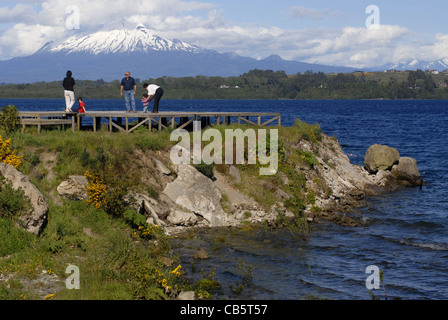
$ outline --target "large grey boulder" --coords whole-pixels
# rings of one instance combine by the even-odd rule
[[[19,217],[19,224],[27,231],[36,235],[40,234],[47,222],[48,204],[43,195],[30,180],[29,178],[17,170],[12,166],[4,163],[0,163],[0,175],[8,179],[15,190],[22,189],[24,193],[30,200],[32,207],[31,212],[26,213]]]
[[[398,164],[393,166],[391,173],[393,178],[398,185],[405,186],[415,186],[420,185],[421,180],[421,176],[417,166],[417,162],[416,159],[408,157],[401,157]]]
[[[186,227],[193,226],[197,224],[199,220],[197,216],[193,213],[175,209],[172,209],[169,214],[167,218],[167,221],[173,225],[178,226],[182,226]]]
[[[87,191],[87,186],[88,182],[85,176],[77,176],[71,175],[73,176],[69,176],[67,180],[62,182],[57,188],[58,194],[63,197],[67,198],[71,200],[84,200],[88,198]]]
[[[181,164],[177,168],[177,178],[173,182],[169,183],[163,192],[170,200],[184,209],[188,210],[202,217],[208,222],[210,227],[225,226],[227,221],[226,215],[220,204],[222,197],[222,193],[214,184],[211,179],[209,179],[190,165]]]
[[[364,161],[365,167],[368,172],[372,174],[376,174],[379,170],[391,170],[394,165],[399,163],[400,155],[397,149],[388,146],[376,144],[369,147],[365,155]]]

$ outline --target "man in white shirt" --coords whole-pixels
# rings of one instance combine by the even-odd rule
[[[154,100],[153,113],[158,113],[159,104],[160,100],[163,95],[164,92],[162,88],[161,87],[154,84],[149,84],[145,83],[142,87],[148,91],[148,95],[150,99],[151,100],[149,101]]]

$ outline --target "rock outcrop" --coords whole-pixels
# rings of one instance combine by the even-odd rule
[[[68,180],[62,182],[57,188],[58,194],[61,196],[71,200],[84,200],[88,198],[87,191],[87,184],[88,182],[85,176],[77,176],[71,175],[73,176],[69,176]]]
[[[364,161],[366,170],[371,174],[375,174],[381,170],[391,170],[393,166],[399,162],[400,156],[398,150],[389,146],[376,144],[369,147],[365,155]]]
[[[302,182],[297,186],[309,201],[305,201],[305,214],[308,222],[318,222],[327,220],[346,225],[357,225],[357,221],[348,214],[354,207],[362,205],[366,196],[373,196],[401,186],[415,186],[422,183],[416,160],[408,157],[400,157],[398,150],[388,146],[374,145],[367,150],[364,166],[353,165],[336,139],[322,134],[320,141],[311,142],[305,139],[288,144],[289,152],[313,155],[313,162],[299,161],[285,168],[285,172],[279,171],[276,178],[269,181],[250,176],[244,169],[237,166],[229,165],[215,171],[213,179],[208,178],[191,165],[185,164],[175,165],[169,162],[167,154],[148,154],[138,151],[138,168],[142,171],[141,182],[155,192],[147,194],[140,190],[136,193],[130,193],[127,199],[128,206],[144,216],[147,223],[158,225],[171,234],[192,227],[221,227],[238,226],[242,223],[275,223],[280,213],[287,218],[295,217],[286,203],[297,196],[293,190],[298,176]],[[2,164],[0,172],[14,182],[14,186],[23,188],[32,201],[34,209],[32,214],[22,218],[29,231],[39,233],[46,218],[48,206],[40,193],[31,192],[37,191],[21,173]],[[83,200],[87,198],[86,188],[87,180],[82,176],[71,176],[57,187],[57,191],[62,197],[73,200]],[[255,194],[248,192],[244,192],[246,187],[267,190],[270,197],[275,197],[275,203],[270,205],[262,204],[254,200]]]
[[[37,235],[40,234],[47,222],[48,204],[43,195],[30,180],[29,178],[17,170],[12,166],[4,163],[0,163],[0,175],[9,180],[12,186],[16,190],[20,188],[24,191],[24,193],[30,200],[32,208],[31,212],[26,213],[19,217],[19,224],[27,231]]]
[[[416,159],[408,157],[400,157],[398,152],[399,151],[391,147],[374,145],[368,149],[365,158],[365,168],[371,175],[371,179],[376,182],[378,186],[388,189],[396,188],[397,186],[412,187],[418,186],[422,184],[421,176],[417,166],[417,162]]]
[[[310,167],[296,165],[295,172],[306,179],[306,190],[315,196],[313,203],[306,206],[305,213],[309,222],[327,220],[346,225],[359,225],[347,212],[363,204],[366,196],[378,195],[400,186],[416,185],[420,180],[420,175],[414,159],[404,157],[400,158],[398,150],[387,146],[373,145],[365,155],[366,162],[365,166],[353,165],[336,139],[322,134],[322,140],[315,143],[302,139],[291,147],[297,150],[313,153],[318,163]],[[278,202],[270,208],[263,207],[253,199],[239,190],[242,179],[238,167],[230,165],[223,173],[216,170],[213,181],[190,165],[174,165],[173,180],[166,185],[158,200],[159,206],[154,207],[154,200],[141,202],[143,207],[153,207],[153,209],[145,209],[148,220],[164,227],[171,231],[181,230],[186,227],[209,227],[238,226],[244,221],[252,223],[274,222],[281,211],[286,217],[294,216],[284,207],[284,202],[293,196],[285,191],[291,182],[283,172],[278,172],[279,185],[274,186]],[[166,166],[159,162],[157,166],[162,169]],[[272,189],[272,184],[265,187]]]
[[[305,175],[306,181],[306,189],[315,195],[315,203],[307,206],[305,212],[309,222],[318,222],[322,220],[327,220],[346,225],[357,225],[356,221],[344,215],[339,215],[363,204],[365,197],[379,194],[384,191],[371,177],[364,167],[353,165],[348,157],[342,149],[336,138],[322,135],[322,140],[318,143],[312,143],[302,139],[294,148],[313,153],[318,163],[311,168],[296,168],[297,173]],[[313,206],[320,209],[317,212],[312,210]]]
[[[411,186],[411,187],[420,185],[422,182],[420,173],[417,166],[417,160],[413,158],[407,157],[401,157],[398,164],[393,166],[391,171],[391,175],[394,179],[395,183],[401,186]]]
[[[221,205],[222,193],[213,183],[213,182],[190,165],[179,165],[177,168],[177,178],[173,182],[169,183],[163,192],[171,201],[185,210],[192,212],[208,221],[210,227],[227,226],[227,217]]]

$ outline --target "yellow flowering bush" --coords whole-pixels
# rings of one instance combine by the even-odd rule
[[[18,156],[16,150],[11,151],[10,147],[11,143],[11,139],[3,140],[3,139],[0,135],[0,162],[6,163],[13,166],[17,169],[21,166],[23,156]]]
[[[172,271],[168,274],[164,274],[164,273],[158,270],[155,270],[151,278],[159,287],[169,290],[171,290],[173,285],[177,282],[177,278],[181,276],[182,275],[181,270],[181,265],[177,267]],[[150,280],[150,279],[149,275],[145,275],[145,280]]]
[[[132,234],[132,238],[136,239],[141,238],[141,239],[150,240],[159,236],[163,233],[163,229],[158,226],[150,224],[149,225],[143,226],[139,226]]]
[[[94,206],[97,209],[106,209],[106,196],[107,188],[106,186],[100,177],[98,173],[91,174],[86,170],[85,175],[88,181],[87,186],[87,196],[88,194],[87,204]]]
[[[181,274],[181,265],[177,265],[179,266],[175,268],[171,273],[176,276],[181,276],[182,272]]]

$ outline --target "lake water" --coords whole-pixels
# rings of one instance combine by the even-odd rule
[[[206,274],[215,266],[216,272],[214,279],[221,283],[221,288],[215,293],[214,298],[283,300],[288,299],[305,299],[313,297],[332,299],[371,299],[365,284],[368,275],[365,268],[376,264],[384,273],[385,290],[373,290],[374,294],[382,297],[408,299],[448,299],[448,293],[448,142],[448,101],[396,101],[374,100],[362,101],[272,100],[162,100],[160,111],[261,111],[282,113],[282,125],[292,125],[295,118],[312,123],[319,123],[324,133],[337,137],[345,152],[352,154],[351,161],[355,164],[362,164],[365,152],[369,146],[376,143],[389,145],[398,149],[401,155],[417,158],[419,169],[427,185],[422,189],[405,189],[386,195],[368,199],[367,206],[361,209],[363,216],[369,223],[366,227],[343,227],[328,223],[312,225],[308,241],[298,241],[293,239],[286,230],[269,231],[261,228],[250,232],[218,231],[199,234],[197,238],[175,244],[175,253],[181,257],[182,264],[192,278],[202,278],[198,270],[202,269]],[[0,106],[14,104],[21,110],[64,110],[64,100],[38,100],[0,99]],[[86,104],[87,110],[124,110],[124,102],[120,100],[87,100]],[[212,258],[202,261],[195,261],[191,257],[198,246],[207,250]],[[235,290],[245,271],[254,278],[239,293]]]

